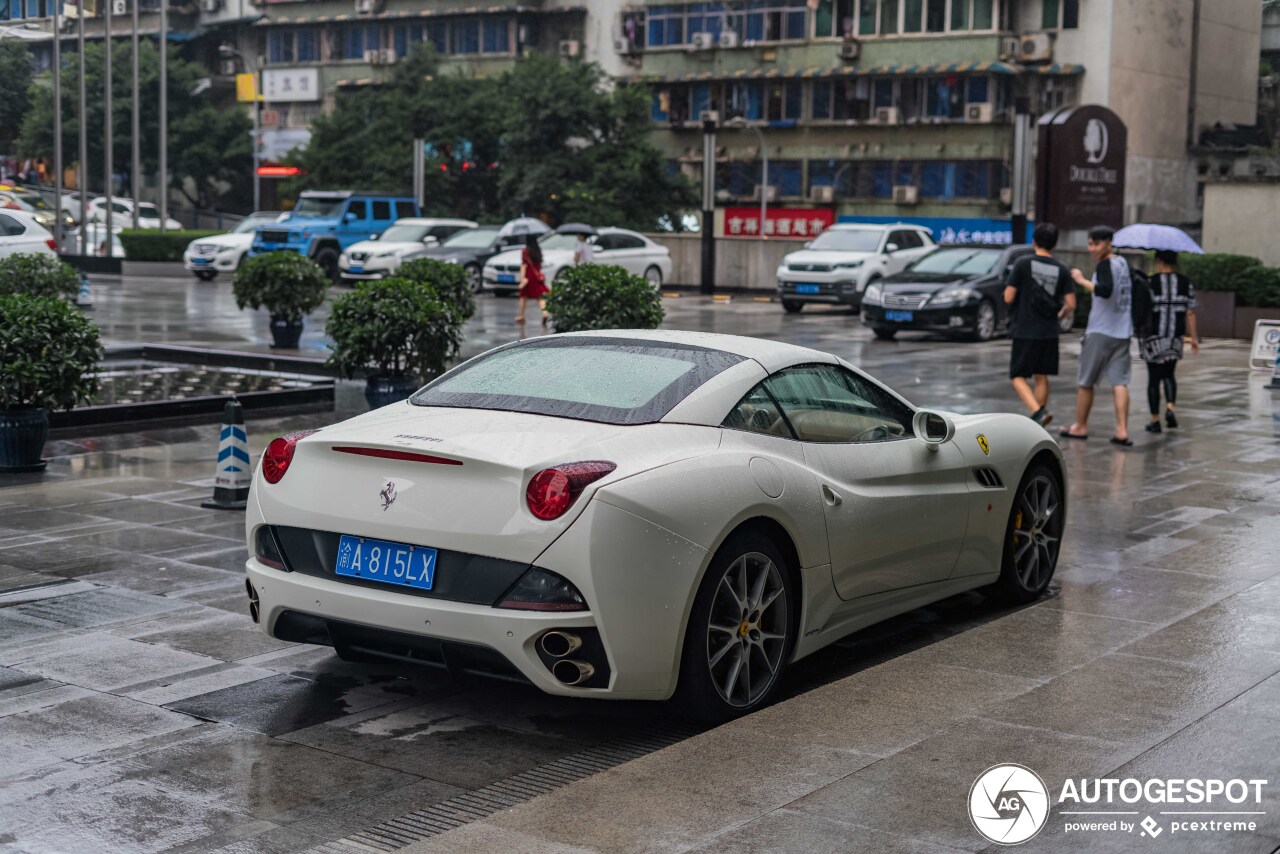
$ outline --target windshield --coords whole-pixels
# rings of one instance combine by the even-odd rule
[[[442,245],[446,247],[457,248],[481,248],[488,247],[497,236],[498,229],[475,228],[459,232],[447,239]]]
[[[33,193],[24,193],[15,194],[21,201],[25,201],[28,205],[34,209],[38,209],[43,210],[51,208],[40,195]]]
[[[22,199],[16,196],[8,194],[0,194],[0,207],[6,207],[12,209],[17,209],[27,211],[33,211],[34,209],[31,205]]]
[[[428,232],[430,227],[422,225],[392,225],[383,232],[379,240],[383,242],[421,242]]]
[[[341,197],[336,198],[328,197],[302,197],[297,203],[293,211],[293,215],[307,217],[337,217],[340,213],[346,199]]]
[[[148,203],[141,203],[138,207],[139,215],[145,217],[158,219],[160,215],[158,210],[154,204]]]
[[[720,351],[664,342],[612,338],[572,337],[536,340],[512,346],[475,358],[431,383],[410,399],[416,405],[511,411],[623,425],[655,423],[701,385],[744,358]]]
[[[941,249],[923,258],[910,269],[914,273],[941,274],[952,274],[958,276],[965,276],[986,274],[994,268],[1002,253],[998,250],[972,249]]]
[[[255,231],[259,226],[266,225],[276,221],[279,215],[269,215],[267,216],[250,216],[243,219],[229,232],[233,234],[248,233]]]
[[[828,229],[812,241],[810,248],[815,250],[865,252],[875,252],[879,248],[882,232],[877,230],[859,229]]]

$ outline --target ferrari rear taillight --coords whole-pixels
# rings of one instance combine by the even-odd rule
[[[269,444],[262,457],[262,470],[265,480],[272,484],[278,483],[285,475],[292,461],[298,441],[318,431],[314,430],[292,433],[275,439]]]
[[[534,516],[542,520],[553,520],[563,515],[587,486],[614,471],[617,465],[607,461],[583,461],[564,464],[537,472],[530,481],[526,491],[527,504]]]

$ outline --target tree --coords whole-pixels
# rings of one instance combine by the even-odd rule
[[[426,181],[427,212],[494,220],[521,214],[545,215],[554,222],[577,219],[649,229],[662,217],[694,204],[692,191],[683,178],[668,175],[660,152],[649,143],[648,93],[641,87],[614,87],[598,66],[577,61],[565,63],[552,55],[534,54],[496,79],[439,73],[439,63],[429,48],[421,48],[399,64],[385,83],[339,94],[334,112],[315,121],[310,144],[294,161],[309,172],[298,188],[366,185],[383,189],[402,189],[411,169],[413,137],[424,138],[429,152]]]
[[[30,106],[29,90],[33,81],[34,67],[30,51],[26,44],[16,39],[0,39],[0,145],[6,146],[12,143],[18,129]]]
[[[195,94],[197,82],[208,74],[198,64],[182,59],[171,46],[168,66],[169,156],[172,187],[201,208],[247,200],[245,176],[250,173],[252,161],[251,120],[243,110],[219,108],[208,94]],[[159,169],[159,52],[150,40],[141,42],[139,53],[141,155],[144,172],[153,173]],[[116,172],[127,173],[131,166],[132,55],[130,43],[118,40],[113,46],[113,155]],[[91,188],[105,186],[102,173],[104,158],[104,63],[101,43],[86,44],[87,137]],[[34,87],[30,109],[22,123],[18,146],[23,155],[53,157],[53,95],[50,87]],[[73,52],[66,56],[62,100],[64,161],[71,162],[77,156],[79,127],[77,82],[80,57]]]

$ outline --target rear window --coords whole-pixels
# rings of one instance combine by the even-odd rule
[[[617,338],[566,337],[541,340],[511,346],[472,360],[432,382],[410,399],[415,405],[500,410],[624,425],[655,423],[706,381],[742,361],[743,357],[721,351],[682,344]]]

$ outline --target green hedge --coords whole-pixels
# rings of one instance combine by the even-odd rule
[[[1180,255],[1179,262],[1183,273],[1187,275],[1198,290],[1235,292],[1239,305],[1249,307],[1271,307],[1280,306],[1280,269],[1266,267],[1258,259],[1248,256],[1220,253],[1199,255],[1187,254]]]
[[[192,240],[226,233],[219,230],[168,230],[163,233],[157,229],[127,229],[120,232],[119,237],[124,248],[127,260],[136,261],[180,262],[186,248]]]

